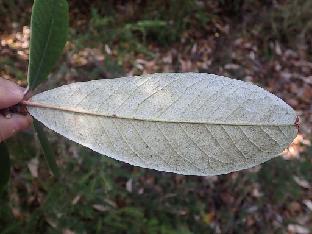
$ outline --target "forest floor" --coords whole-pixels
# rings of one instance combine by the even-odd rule
[[[177,6],[168,6],[169,12],[158,6],[155,0],[155,5],[127,3],[111,3],[112,13],[107,13],[98,1],[92,0],[92,11],[88,1],[71,1],[71,33],[63,57],[46,84],[42,85],[37,91],[48,89],[72,82],[160,72],[207,72],[255,83],[283,99],[296,110],[300,119],[300,131],[291,146],[279,157],[254,168],[219,176],[207,177],[183,176],[134,167],[97,154],[47,130],[50,139],[53,144],[62,176],[60,181],[51,176],[32,130],[19,134],[8,142],[13,162],[9,189],[0,195],[0,233],[159,233],[164,234],[179,233],[292,233],[307,234],[312,232],[312,74],[312,27],[306,16],[311,16],[312,4],[307,1],[282,1],[278,3],[261,3],[254,1],[231,7],[218,3],[190,6],[182,0],[179,9],[182,15],[173,16]],[[10,8],[10,4],[2,3],[7,11],[1,11],[0,42],[0,77],[14,80],[22,86],[26,85],[30,33],[29,22],[31,11],[31,0],[21,4],[19,10]],[[156,14],[154,7],[170,18],[155,15],[153,19],[139,13],[144,10],[151,15]],[[192,15],[187,11],[192,6]]]

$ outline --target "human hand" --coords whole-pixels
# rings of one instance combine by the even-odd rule
[[[17,114],[13,113],[8,116],[3,116],[0,112],[0,142],[1,142],[15,134],[17,132],[25,129],[29,127],[32,121],[30,115],[25,115]],[[0,110],[13,106],[19,103],[23,99],[24,95],[24,89],[10,81],[0,78]]]

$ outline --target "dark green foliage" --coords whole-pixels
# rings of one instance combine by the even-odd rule
[[[47,138],[43,129],[43,126],[36,120],[33,121],[34,129],[36,130],[38,138],[41,144],[46,160],[50,169],[54,176],[59,177],[59,173],[60,174],[55,160],[53,151],[51,146]]]
[[[231,175],[219,176],[216,182],[199,177],[185,177],[143,169],[129,167],[114,160],[97,154],[87,149],[81,148],[76,159],[70,157],[63,157],[65,161],[62,169],[66,175],[60,184],[52,179],[43,179],[39,177],[37,182],[29,176],[29,172],[26,168],[22,169],[23,182],[28,189],[18,195],[25,198],[25,204],[21,205],[21,212],[29,217],[24,221],[15,219],[10,216],[9,207],[3,206],[0,210],[0,223],[5,224],[4,233],[18,233],[22,230],[26,233],[59,233],[66,229],[79,233],[138,234],[136,233],[167,234],[212,233],[211,224],[204,222],[203,215],[212,212],[220,225],[222,233],[244,233],[248,230],[245,221],[247,217],[254,213],[259,219],[258,227],[260,233],[277,232],[282,230],[277,226],[273,231],[270,221],[265,218],[269,211],[265,205],[270,204],[280,209],[291,201],[296,200],[303,190],[293,180],[293,175],[309,180],[311,179],[310,172],[312,168],[307,155],[302,158],[302,162],[294,161],[285,161],[279,158],[264,164],[258,173],[246,173],[242,172],[234,179]],[[37,191],[44,194],[45,199],[41,201],[40,208],[35,209],[26,203],[27,198]],[[251,194],[254,184],[259,184],[262,196],[254,198]],[[131,180],[132,192],[125,189]],[[105,210],[101,211],[97,210],[95,205],[100,205]],[[257,207],[256,211],[249,211],[253,207]],[[14,153],[14,158],[21,157]],[[281,225],[286,225],[287,220]],[[55,227],[50,225],[55,223]]]
[[[299,185],[295,182],[294,177],[295,176],[311,181],[312,177],[311,170],[312,172],[312,165],[309,161],[309,157],[307,155],[304,159],[299,162],[295,161],[290,161],[282,160],[278,158],[270,161],[260,172],[258,175],[258,179],[261,184],[263,189],[267,195],[266,198],[269,202],[273,202],[280,205],[286,204],[291,199],[299,199],[302,194],[302,190]]]
[[[120,6],[109,1],[97,1],[93,4],[84,4],[90,9],[90,17],[91,19],[85,28],[73,28],[77,31],[72,35],[72,40],[81,44],[86,44],[91,45],[95,42],[99,42],[111,45],[117,44],[120,57],[126,56],[130,53],[138,52],[153,57],[154,55],[150,52],[146,46],[147,41],[152,41],[163,46],[168,46],[180,40],[184,31],[196,26],[196,28],[204,27],[211,21],[211,16],[203,4],[197,4],[197,2],[192,0],[187,0],[177,1],[173,0],[167,1],[162,0],[158,1],[143,1],[139,4],[130,1],[124,3]],[[77,39],[79,33],[79,41]]]
[[[31,26],[30,54],[29,59],[28,82],[29,89],[33,89],[43,81],[46,80],[48,75],[60,56],[62,52],[67,39],[68,25],[68,6],[66,0],[35,0],[32,13]]]
[[[1,142],[0,145],[0,194],[2,191],[6,186],[9,180],[10,174],[10,170],[11,166],[9,154],[6,144],[3,142]]]
[[[304,42],[307,41],[307,44],[312,42],[312,25],[311,21],[312,9],[312,1],[302,0],[295,0],[293,1],[289,1],[289,4],[281,5],[276,10],[271,12],[270,19],[265,28],[266,30],[270,30],[273,39],[277,39],[292,44],[292,40]]]

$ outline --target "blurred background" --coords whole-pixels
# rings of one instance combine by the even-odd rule
[[[301,120],[300,133],[289,148],[283,152],[283,156],[251,169],[219,176],[207,177],[182,176],[134,167],[97,154],[70,141],[46,129],[49,138],[52,143],[62,175],[59,181],[52,177],[45,162],[36,137],[32,130],[19,134],[8,141],[13,164],[9,189],[0,194],[0,233],[106,233],[179,234],[202,233],[292,233],[307,234],[312,232],[312,149],[311,142],[312,116],[312,0],[219,0],[212,1],[188,0],[69,0],[71,27],[68,43],[62,58],[47,82],[37,90],[41,91],[73,82],[159,72],[200,72],[213,73],[255,83],[280,97],[296,110]],[[0,76],[26,86],[28,58],[29,28],[32,0],[0,0]]]

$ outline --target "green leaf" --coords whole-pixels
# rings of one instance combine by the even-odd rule
[[[55,177],[59,177],[60,174],[57,166],[53,152],[51,145],[48,140],[43,129],[43,127],[39,121],[35,120],[34,119],[33,124],[35,129],[37,133],[38,138],[42,147],[46,160],[51,171]]]
[[[68,4],[66,0],[35,0],[33,6],[31,22],[31,29],[30,50],[28,74],[28,88],[32,90],[44,80],[45,80],[62,53],[64,47],[67,39],[69,21],[68,10]]]
[[[10,176],[10,169],[11,165],[9,156],[9,152],[5,143],[3,142],[1,143],[0,144],[0,191],[2,191],[7,184]]]

